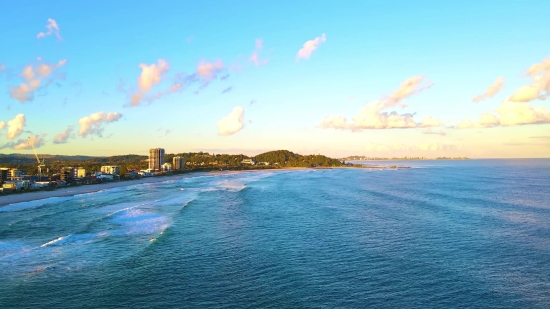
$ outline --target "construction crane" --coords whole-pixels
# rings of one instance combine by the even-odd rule
[[[36,159],[38,163],[38,181],[41,181],[41,177],[42,173],[41,174],[42,168],[43,167],[45,167],[44,160],[44,158],[41,162],[38,156],[37,152],[34,146],[34,144],[31,138],[32,137],[28,137],[28,141],[32,148],[34,152]]]

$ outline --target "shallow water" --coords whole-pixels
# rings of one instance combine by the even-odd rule
[[[106,307],[154,308],[191,307],[254,308],[262,307],[283,308],[549,308],[550,299],[550,160],[471,160],[467,161],[414,161],[402,163],[414,168],[401,170],[338,169],[247,173],[212,177],[205,176],[151,184],[134,185],[84,195],[17,204],[0,208],[0,308],[91,308]]]

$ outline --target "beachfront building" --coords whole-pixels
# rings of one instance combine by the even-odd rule
[[[10,174],[8,168],[0,168],[0,185],[1,185],[6,181],[7,181]]]
[[[101,168],[101,172],[105,174],[119,175],[120,173],[120,166],[102,166]]]
[[[173,170],[178,171],[183,171],[184,169],[185,164],[184,159],[183,157],[175,156],[177,157],[173,157],[173,161],[172,166]]]
[[[149,169],[154,170],[161,170],[164,163],[165,151],[163,148],[153,148],[149,150]]]
[[[22,171],[16,168],[13,168],[9,170],[9,176],[11,180],[21,180],[21,179],[23,175]]]
[[[162,171],[164,172],[168,172],[168,173],[172,172],[172,164],[168,163],[164,163],[161,167],[162,167]]]
[[[75,168],[74,173],[74,177],[77,178],[85,178],[86,176],[86,170],[84,168],[80,167],[79,168]]]
[[[60,179],[66,182],[72,182],[74,179],[75,172],[73,167],[65,167],[61,169],[60,174]]]
[[[256,163],[255,159],[244,159],[240,162],[243,164],[248,164],[252,165],[256,164]]]

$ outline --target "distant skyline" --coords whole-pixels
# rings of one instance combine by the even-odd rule
[[[26,139],[31,136],[39,153],[50,154],[108,156],[126,154],[147,155],[150,148],[161,147],[168,153],[194,152],[198,151],[253,155],[270,150],[285,149],[302,154],[323,154],[334,157],[357,155],[384,157],[402,156],[496,158],[550,157],[550,50],[548,13],[550,1],[463,1],[454,3],[430,1],[362,1],[274,2],[203,1],[197,2],[169,1],[124,3],[103,1],[12,2],[0,5],[0,119],[0,153],[32,153]]]

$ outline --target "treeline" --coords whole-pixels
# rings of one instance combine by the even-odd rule
[[[308,155],[304,156],[285,150],[279,150],[263,153],[253,157],[243,155],[215,154],[211,154],[203,152],[191,152],[165,155],[165,162],[172,163],[173,157],[178,156],[183,157],[186,164],[185,166],[187,170],[230,169],[246,169],[296,167],[335,167],[344,165],[340,161],[321,155]],[[138,155],[131,155],[121,155],[106,157],[89,157],[81,156],[77,157],[63,156],[39,156],[46,158],[45,164],[48,171],[43,168],[43,175],[47,174],[51,175],[58,172],[64,167],[80,167],[86,169],[87,173],[101,171],[101,166],[108,165],[119,165],[121,170],[121,175],[125,175],[128,170],[142,170],[148,168],[148,156]],[[28,163],[0,163],[0,167],[15,168],[21,169],[25,175],[35,175],[37,172],[37,166],[36,162]],[[258,164],[252,165],[241,162],[245,159],[255,159]],[[261,163],[267,163],[270,165],[264,165]]]
[[[287,150],[278,150],[276,151],[272,151],[257,155],[255,158],[258,162],[268,162],[273,165],[277,165],[283,167],[335,167],[344,165],[339,161],[335,159],[330,158],[323,155],[300,155]]]

